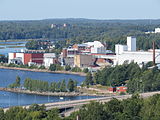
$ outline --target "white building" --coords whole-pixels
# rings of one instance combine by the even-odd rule
[[[136,51],[136,38],[132,36],[128,37],[127,36],[127,41],[128,51]]]
[[[155,33],[160,33],[160,28],[155,28]]]
[[[52,63],[53,65],[54,61],[53,59],[56,57],[55,53],[44,53],[44,65],[47,69]]]
[[[115,52],[117,55],[121,54],[125,51],[128,51],[128,47],[129,46],[125,45],[116,44],[115,47]]]
[[[90,42],[84,43],[84,44],[88,45],[86,46],[91,48],[91,53],[105,54],[106,52],[106,48],[102,43],[98,41],[93,41],[95,42]]]
[[[127,46],[123,45],[115,45],[116,57],[115,62],[114,60],[114,65],[122,65],[124,63],[129,63],[134,62],[140,65],[143,63],[144,63],[144,64],[149,62],[152,61],[153,61],[153,50],[145,51],[136,51],[136,38],[134,37],[127,37]],[[156,50],[155,57],[156,55],[156,63],[160,63],[160,50]]]

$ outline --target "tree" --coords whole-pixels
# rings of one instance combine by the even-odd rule
[[[49,68],[49,70],[54,71],[56,71],[56,64],[51,64]]]
[[[89,85],[93,85],[93,80],[91,72],[88,72],[85,80],[85,84],[88,86]]]
[[[61,120],[59,116],[59,112],[58,109],[54,109],[56,108],[52,109],[47,112],[47,116],[46,120]]]
[[[83,71],[84,73],[88,73],[89,71],[89,69],[88,68],[84,68]]]
[[[5,120],[5,116],[4,111],[3,109],[0,109],[0,120]]]
[[[21,80],[19,76],[17,76],[16,79],[16,87],[20,87],[21,84],[20,83]]]
[[[66,92],[66,83],[64,79],[61,83],[60,88],[61,93],[62,92]]]
[[[67,86],[67,87],[69,91],[69,92],[73,92],[75,89],[75,85],[73,80],[71,79],[70,78]]]
[[[65,68],[66,71],[72,70],[71,69],[70,65],[66,65]]]

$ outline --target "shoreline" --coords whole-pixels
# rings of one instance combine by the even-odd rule
[[[103,95],[99,94],[100,95],[96,94],[91,94],[76,92],[40,92],[27,90],[23,90],[18,88],[0,88],[0,91],[3,91],[15,93],[30,94],[35,95],[50,96],[60,96],[58,97],[62,96],[63,97],[64,96],[65,97],[69,96],[67,97],[76,96],[105,96],[107,95]]]
[[[0,69],[4,69],[17,70],[27,71],[36,72],[42,72],[51,73],[64,74],[78,75],[81,76],[86,76],[86,73],[78,72],[64,71],[51,71],[44,69],[45,70],[41,69],[34,69],[24,68],[12,67],[8,67],[0,65]]]

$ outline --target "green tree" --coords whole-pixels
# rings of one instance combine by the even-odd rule
[[[3,109],[0,109],[0,120],[5,120],[5,116],[4,111]]]
[[[69,92],[73,92],[75,89],[75,85],[73,80],[71,79],[70,78],[67,86],[67,87],[69,91]]]
[[[59,118],[59,113],[58,109],[54,109],[56,108],[52,109],[47,112],[47,116],[46,120],[61,120],[60,116]]]
[[[88,86],[89,85],[93,85],[93,78],[91,72],[88,72],[85,80],[85,84]]]
[[[49,68],[49,70],[54,71],[56,71],[56,64],[51,64]]]
[[[66,65],[65,68],[66,71],[72,70],[71,69],[70,65]]]
[[[61,93],[62,92],[66,92],[66,83],[64,79],[61,83],[60,88]]]

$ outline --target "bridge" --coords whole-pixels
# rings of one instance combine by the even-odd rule
[[[102,102],[102,103],[110,101],[113,98],[115,98],[120,100],[129,98],[133,95],[118,95],[116,96],[109,96],[97,98],[87,99],[80,100],[66,101],[60,102],[48,103],[44,104],[46,106],[46,110],[51,110],[49,109],[55,108],[62,109],[75,108],[75,110],[71,109],[73,110],[69,111],[65,111],[64,114],[72,113],[70,112],[72,111],[73,113],[76,109],[77,110],[83,105],[90,103],[92,101]],[[139,95],[143,98],[144,98],[155,95],[156,94],[160,94],[160,91],[156,91],[158,92],[154,92],[142,93]],[[28,106],[21,106],[24,108],[28,109],[30,105],[26,105]],[[4,112],[5,112],[10,108],[4,108]],[[42,105],[42,104],[38,104],[41,105]]]

